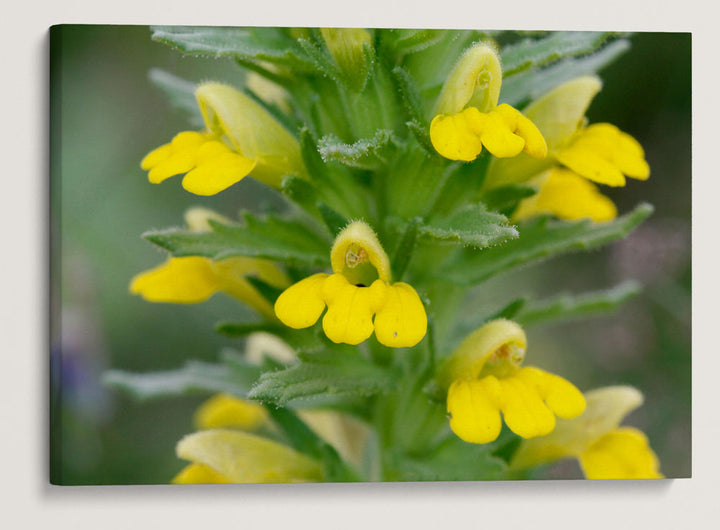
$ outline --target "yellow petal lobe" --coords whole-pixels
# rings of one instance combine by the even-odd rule
[[[430,138],[434,148],[440,155],[451,160],[472,161],[482,152],[482,143],[478,132],[485,118],[473,106],[460,113],[452,115],[437,115],[432,121],[430,127]]]
[[[604,222],[614,219],[617,215],[617,209],[612,201],[598,190],[597,186],[570,170],[564,168],[556,167],[540,175],[528,183],[539,186],[538,194],[520,202],[512,217],[514,221],[521,220],[544,214],[550,214],[564,220],[576,220],[584,218],[589,218],[596,222]]]
[[[214,396],[202,404],[194,414],[194,424],[199,429],[208,429],[226,427],[233,427],[248,431],[255,431],[268,421],[269,417],[267,410],[260,404],[223,393]]]
[[[586,402],[582,393],[573,385],[562,377],[544,371],[533,367],[525,367],[518,372],[517,377],[535,386],[540,396],[545,402],[551,411],[558,416],[564,419],[572,419],[582,414],[586,407]]]
[[[350,284],[342,274],[333,274],[325,282],[323,286],[323,297],[328,306],[328,310],[323,319],[323,328],[328,338],[336,343],[345,343],[355,345],[369,338],[374,329],[372,317],[384,304],[387,293],[387,285],[381,280],[376,280],[370,287],[360,287]]]
[[[139,294],[146,300],[153,302],[182,303],[196,303],[204,301],[211,297],[219,288],[219,282],[213,271],[210,260],[202,257],[182,257],[178,258],[171,258],[163,264],[153,269],[138,274],[131,280],[130,291],[134,294]]]
[[[487,122],[484,129],[481,134],[482,144],[495,156],[501,158],[513,157],[519,154],[524,149],[525,141],[513,132],[517,123],[517,118],[514,114],[505,115],[496,110],[491,112],[487,116]]]
[[[295,329],[305,328],[313,325],[319,318],[325,308],[325,302],[322,295],[323,287],[328,275],[324,273],[319,273],[302,280],[285,290],[278,298],[275,303],[275,315],[286,325]]]
[[[629,427],[622,427],[608,433],[603,436],[580,455],[580,463],[587,479],[637,479],[664,478],[659,469],[659,460],[649,445],[647,437],[637,429]]]
[[[224,484],[233,483],[225,475],[203,464],[190,464],[174,477],[171,482],[173,484]]]
[[[427,316],[423,304],[414,288],[408,284],[400,282],[387,287],[387,296],[385,302],[376,315],[374,323],[376,336],[379,342],[390,347],[411,347],[418,343],[425,335],[427,328]]]
[[[449,387],[447,399],[447,410],[450,416],[450,426],[452,430],[458,437],[467,442],[480,444],[492,442],[499,436],[502,424],[498,403],[500,388],[498,380],[493,376],[489,376],[481,380],[457,380]]]
[[[530,438],[547,434],[555,428],[555,417],[551,411],[544,402],[536,386],[525,378],[516,376],[508,377],[500,380],[501,393],[500,406],[505,422],[513,432],[524,438]]]

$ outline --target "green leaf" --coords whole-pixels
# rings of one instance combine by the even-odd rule
[[[466,206],[447,216],[437,218],[426,224],[420,225],[419,230],[420,234],[428,238],[450,241],[479,248],[495,245],[518,236],[517,230],[509,224],[506,217],[498,213],[488,211],[483,204],[475,204]]]
[[[476,251],[467,250],[457,254],[444,266],[439,268],[443,273],[445,279],[461,284],[472,284],[481,282],[496,274],[510,270],[516,267],[573,251],[593,249],[624,237],[651,215],[653,208],[649,204],[643,203],[630,213],[606,223],[594,223],[589,220],[574,222],[568,222],[542,217],[521,225],[519,238],[508,242],[498,247]]]
[[[385,480],[410,481],[456,481],[496,480],[503,478],[503,474],[507,467],[502,459],[493,455],[492,450],[495,444],[474,444],[466,443],[452,435],[437,449],[431,453],[415,456],[392,452],[388,455],[390,472]]]
[[[594,52],[615,34],[610,32],[563,31],[565,32],[554,32],[542,39],[525,39],[514,44],[507,46],[502,50],[501,57],[503,68],[503,77],[507,78],[525,69],[541,66],[565,57],[583,55]]]
[[[281,191],[292,201],[314,216],[319,216],[320,212],[317,209],[316,204],[318,200],[318,194],[314,185],[307,180],[293,175],[288,175],[283,178],[281,185]]]
[[[311,429],[290,409],[269,407],[267,409],[275,423],[284,431],[290,443],[296,450],[320,461],[325,469],[325,482],[346,482],[359,481],[360,479],[356,472],[344,463],[335,449],[321,438]]]
[[[517,298],[509,303],[505,306],[488,317],[483,320],[487,322],[498,319],[514,319],[516,314],[521,311],[523,307],[527,304],[527,298]]]
[[[313,265],[328,265],[330,242],[313,232],[296,220],[283,219],[272,215],[261,217],[243,211],[244,225],[227,225],[210,220],[213,232],[195,232],[173,229],[143,233],[144,238],[177,256],[202,256],[218,260],[238,256],[245,256],[278,260],[296,264]]]
[[[393,131],[379,129],[372,138],[362,138],[351,144],[345,143],[333,135],[325,136],[318,141],[318,150],[324,162],[335,161],[352,168],[371,170],[387,164],[387,151],[394,142]]]
[[[103,377],[104,384],[117,389],[139,400],[183,395],[188,393],[203,392],[209,393],[224,392],[244,397],[245,393],[260,374],[260,367],[249,365],[242,366],[238,365],[232,367],[225,364],[215,364],[196,361],[188,361],[183,367],[175,370],[141,373],[133,373],[120,370],[111,370],[105,373]]]
[[[333,237],[337,236],[341,230],[345,228],[349,224],[349,220],[328,206],[323,203],[318,203],[317,207],[325,224]]]
[[[272,403],[282,406],[296,399],[326,395],[357,395],[368,396],[392,387],[394,379],[391,372],[373,365],[358,353],[321,352],[323,353],[299,354],[300,362],[282,371],[264,373],[258,382],[250,391],[249,397],[265,403]]]
[[[521,309],[514,319],[522,325],[532,325],[611,313],[628,300],[640,293],[641,289],[640,284],[634,281],[627,281],[607,290],[585,293],[578,295],[563,294],[547,300],[532,303]]]
[[[302,49],[298,47],[296,41],[286,35],[279,28],[258,28],[182,26],[152,26],[152,39],[174,47],[185,53],[196,56],[225,57],[246,60],[267,62],[301,72],[314,72],[314,66]]]
[[[407,223],[393,255],[392,266],[393,277],[398,281],[402,279],[413,253],[417,239],[418,229],[421,221],[420,218],[413,218]]]
[[[337,83],[343,83],[342,73],[330,54],[326,49],[305,38],[299,38],[298,42],[313,66],[314,70],[329,78],[333,79]]]
[[[501,212],[505,212],[514,208],[520,200],[530,197],[536,194],[538,190],[534,187],[526,185],[513,184],[499,187],[486,191],[481,195],[481,199],[488,209]]]
[[[446,35],[449,30],[423,29],[390,29],[383,33],[384,39],[392,49],[394,54],[400,58],[404,55],[416,53],[440,42]]]
[[[190,123],[195,127],[204,127],[204,122],[194,94],[197,84],[193,82],[183,79],[161,69],[157,68],[152,68],[148,74],[150,81],[164,93],[172,107],[184,113],[188,116]]]
[[[631,47],[629,41],[623,39],[612,42],[596,53],[580,58],[568,57],[547,68],[526,70],[503,81],[500,102],[509,104],[518,107],[528,101],[536,99],[559,85],[574,78],[595,73],[613,62]]]
[[[406,124],[421,145],[430,153],[435,154],[429,136],[429,124],[425,118],[424,104],[417,86],[414,80],[406,70],[399,66],[392,70],[393,77],[409,120]]]

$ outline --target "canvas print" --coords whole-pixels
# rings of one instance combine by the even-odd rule
[[[59,25],[50,29],[51,224],[50,481],[54,484],[191,484],[572,479],[657,479],[690,476],[690,273],[690,34],[420,29]]]

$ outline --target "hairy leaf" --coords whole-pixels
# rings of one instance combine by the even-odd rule
[[[392,387],[393,378],[390,372],[374,365],[359,354],[350,352],[342,353],[329,352],[299,355],[300,362],[284,370],[264,373],[257,384],[250,390],[249,397],[264,402],[274,403],[281,406],[299,398],[316,397],[327,395],[371,395]]]
[[[561,84],[574,78],[595,73],[609,65],[630,48],[629,40],[621,39],[610,43],[602,49],[595,53],[581,58],[568,57],[544,69],[533,68],[513,76],[503,81],[500,102],[515,106],[519,106],[530,100],[536,99]]]
[[[612,313],[621,305],[641,292],[641,285],[634,281],[626,281],[610,289],[574,295],[563,294],[550,299],[531,303],[522,308],[514,318],[519,323],[523,325],[531,325]]]
[[[326,265],[329,260],[329,241],[321,237],[296,220],[288,220],[273,216],[259,217],[244,211],[244,225],[227,225],[210,220],[213,232],[196,232],[174,229],[144,233],[143,237],[176,256],[203,256],[217,260],[237,256],[243,256],[272,259],[298,264],[311,265]]]
[[[531,67],[536,67],[544,65],[562,58],[588,54],[596,50],[606,42],[615,33],[607,32],[563,31],[565,32],[553,32],[548,36],[541,39],[525,39],[502,49],[501,57],[503,68],[503,77],[507,78],[514,74]]]
[[[467,205],[448,216],[437,218],[430,222],[419,227],[420,234],[428,238],[451,241],[479,248],[495,245],[518,236],[516,228],[510,225],[506,217],[498,213],[489,211],[481,204]]]
[[[196,127],[200,127],[204,126],[204,122],[194,94],[197,84],[193,82],[183,79],[159,68],[152,68],[148,74],[151,82],[166,94],[168,100],[173,107],[187,115],[192,126]]]
[[[243,397],[251,385],[260,376],[260,368],[252,365],[239,365],[231,366],[224,364],[215,364],[196,361],[188,361],[183,367],[175,370],[141,373],[133,373],[120,370],[110,370],[103,375],[103,383],[126,393],[139,400],[183,395],[194,392],[204,392],[208,393],[223,392]]]
[[[296,41],[285,34],[278,28],[258,27],[251,28],[231,27],[170,26],[152,26],[152,39],[172,46],[187,54],[214,57],[229,57],[237,59],[268,62],[302,72],[314,72],[314,66],[301,48],[297,46]]]
[[[604,223],[594,223],[589,220],[574,222],[568,222],[542,217],[519,226],[520,238],[508,242],[501,246],[482,250],[467,250],[457,254],[444,266],[439,269],[443,271],[443,277],[460,284],[469,284],[478,283],[496,274],[513,269],[512,268],[573,251],[593,249],[626,236],[652,213],[653,209],[649,204],[642,203],[633,211],[612,221]]]
[[[392,131],[379,129],[372,138],[362,138],[351,144],[344,143],[335,136],[326,136],[320,139],[317,148],[324,162],[336,161],[352,168],[367,169],[371,170],[387,163],[387,151],[394,141]]]

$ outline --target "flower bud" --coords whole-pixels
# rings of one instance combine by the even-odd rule
[[[366,29],[354,28],[320,28],[327,47],[341,71],[356,88],[360,88],[367,74],[367,67],[364,47],[371,44],[371,35]]]

